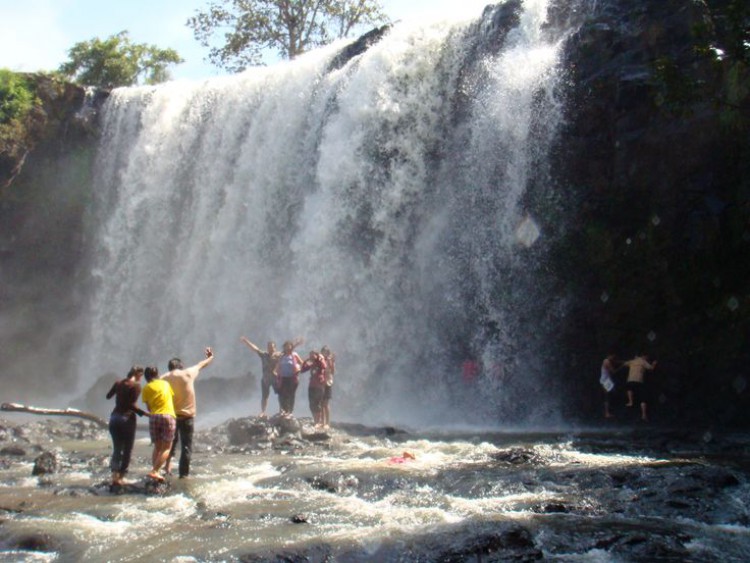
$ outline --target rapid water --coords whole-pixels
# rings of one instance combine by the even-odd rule
[[[421,25],[399,24],[362,54],[342,64],[331,64],[343,44],[313,52],[295,61],[226,78],[115,90],[106,104],[94,199],[89,216],[92,276],[90,331],[79,362],[83,391],[104,371],[124,373],[132,362],[164,365],[175,354],[190,363],[200,360],[203,346],[213,345],[218,359],[204,377],[234,378],[259,369],[259,360],[238,342],[243,334],[259,345],[304,336],[303,352],[328,344],[338,356],[337,413],[371,422],[548,422],[557,416],[551,343],[547,337],[564,311],[564,302],[545,293],[543,271],[545,235],[523,201],[530,183],[549,184],[548,154],[562,118],[560,56],[565,31],[545,28],[547,0],[526,0],[513,18],[513,2],[486,10],[482,18]],[[482,367],[477,389],[462,382],[461,365],[470,359]],[[256,406],[250,389],[244,404]]]
[[[44,424],[13,435],[43,438],[42,448],[57,452],[61,467],[56,473],[32,477],[33,447],[15,438],[28,455],[4,455],[0,464],[0,561],[49,562],[117,561],[214,562],[285,561],[337,562],[538,561],[615,562],[624,561],[747,561],[750,554],[747,436],[720,435],[707,440],[681,432],[610,431],[590,434],[535,433],[393,434],[389,437],[377,429],[335,428],[328,440],[304,443],[293,438],[277,442],[274,448],[228,447],[221,429],[198,435],[190,479],[171,479],[171,489],[160,495],[142,495],[143,477],[148,469],[151,449],[147,437],[138,438],[129,477],[141,486],[141,492],[112,493],[108,489],[108,458],[110,449],[105,430],[84,440],[65,438],[65,426]],[[3,449],[8,445],[5,421],[0,421]]]

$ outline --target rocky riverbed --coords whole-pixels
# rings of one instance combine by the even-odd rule
[[[150,445],[142,428],[137,439],[129,487],[109,488],[109,441],[107,431],[90,421],[50,419],[17,421],[0,420],[0,561],[533,561],[741,561],[750,559],[748,435],[623,426],[584,431],[414,430],[341,423],[327,432],[311,428],[309,420],[240,418],[198,433],[193,474],[187,481],[170,478],[165,486],[146,484]]]

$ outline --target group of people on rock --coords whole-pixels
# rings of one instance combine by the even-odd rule
[[[175,357],[168,361],[168,372],[160,376],[157,366],[145,367],[134,365],[123,380],[115,382],[107,394],[107,400],[115,396],[115,407],[110,416],[109,429],[113,444],[113,453],[111,458],[112,486],[126,485],[124,478],[128,471],[136,432],[136,416],[147,416],[149,420],[149,433],[153,444],[152,459],[152,469],[147,476],[156,481],[165,481],[160,472],[162,466],[167,474],[171,473],[170,464],[180,443],[179,477],[183,478],[189,476],[196,409],[195,381],[201,371],[215,359],[211,347],[205,349],[205,359],[186,369],[181,359]],[[141,409],[137,404],[139,397],[146,404],[148,411]],[[141,391],[140,378],[145,378],[146,384]]]
[[[136,431],[136,417],[145,416],[149,417],[149,434],[153,445],[151,470],[147,477],[159,482],[166,480],[160,473],[171,474],[171,463],[179,443],[181,447],[178,469],[180,478],[189,477],[196,412],[195,382],[201,371],[214,360],[213,350],[209,347],[204,350],[205,359],[186,369],[181,359],[175,357],[168,361],[168,372],[160,376],[158,367],[133,365],[125,378],[114,383],[106,395],[107,400],[115,396],[115,405],[108,422],[113,444],[113,452],[110,465],[112,475],[111,482],[113,486],[123,486],[129,468]],[[262,366],[261,389],[261,418],[266,416],[271,387],[279,396],[280,416],[290,417],[293,412],[300,373],[310,372],[308,395],[310,408],[315,425],[320,428],[328,428],[330,423],[330,405],[335,367],[335,357],[326,345],[319,352],[312,349],[304,362],[295,351],[303,339],[284,342],[281,353],[274,342],[269,340],[265,352],[243,336],[241,341],[260,356]],[[147,411],[138,406],[138,398],[147,406]],[[141,390],[141,378],[147,382]]]
[[[627,367],[628,373],[625,386],[627,399],[625,405],[627,407],[639,406],[641,421],[648,422],[648,404],[651,400],[653,386],[644,373],[656,369],[657,361],[651,362],[646,354],[640,353],[630,360],[620,363],[615,354],[610,353],[602,362],[599,381],[604,393],[604,418],[613,418],[611,404],[617,386],[615,382],[615,373]]]
[[[328,428],[330,424],[330,403],[335,371],[335,357],[328,346],[323,346],[320,351],[311,350],[305,361],[295,352],[295,348],[302,343],[301,339],[283,342],[282,352],[277,351],[275,342],[269,340],[265,351],[243,336],[240,340],[260,357],[262,366],[261,391],[261,416],[265,418],[272,387],[278,395],[280,416],[292,416],[300,374],[309,371],[310,375],[308,390],[309,407],[316,427]]]

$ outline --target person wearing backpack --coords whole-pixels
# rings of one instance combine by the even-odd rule
[[[295,342],[289,341],[285,341],[282,348],[283,352],[276,365],[276,372],[279,379],[279,402],[282,416],[290,416],[293,411],[295,402],[296,392],[299,382],[299,375],[303,363],[300,357],[294,350],[295,346]]]

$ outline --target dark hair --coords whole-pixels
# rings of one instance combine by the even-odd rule
[[[126,378],[130,379],[134,377],[139,374],[143,374],[144,370],[143,366],[137,365],[133,365],[127,374]]]
[[[147,366],[144,371],[144,375],[147,382],[151,381],[158,378],[159,372],[157,366]]]
[[[170,359],[168,365],[168,370],[171,371],[177,369],[183,369],[183,364],[181,359],[176,357]]]

